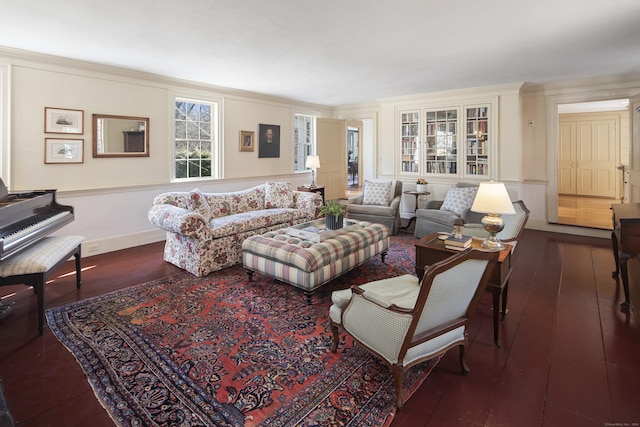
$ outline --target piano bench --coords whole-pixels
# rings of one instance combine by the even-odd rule
[[[75,256],[76,278],[76,286],[78,290],[81,285],[81,244],[84,239],[84,236],[47,236],[33,244],[0,262],[0,285],[24,284],[28,286],[32,286],[37,297],[38,311],[38,326],[39,334],[42,335],[44,330],[45,284],[50,274],[56,270],[72,256]]]

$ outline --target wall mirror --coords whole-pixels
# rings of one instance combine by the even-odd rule
[[[125,116],[93,114],[93,157],[149,157],[149,118]]]

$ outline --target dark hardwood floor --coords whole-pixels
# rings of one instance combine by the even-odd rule
[[[620,310],[621,288],[611,276],[614,265],[609,240],[525,230],[514,256],[514,269],[510,282],[507,317],[500,325],[500,349],[493,345],[490,292],[485,293],[472,322],[467,361],[472,371],[466,376],[460,376],[456,350],[448,352],[420,388],[395,417],[392,426],[575,426],[640,425],[640,330],[635,312],[625,313]],[[0,288],[1,295],[17,292],[3,300],[15,302],[12,315],[0,322],[0,378],[10,413],[18,426],[114,426],[112,421],[95,397],[78,363],[47,328],[43,337],[37,334],[36,303],[32,292],[23,286]],[[65,265],[47,288],[47,306],[51,307],[91,297],[132,285],[177,273],[178,269],[162,261],[162,244],[158,243],[83,259],[83,287],[76,291],[74,279],[72,264]]]

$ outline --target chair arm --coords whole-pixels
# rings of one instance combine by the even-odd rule
[[[399,196],[394,197],[390,205],[391,208],[397,211],[399,208],[399,207],[401,200],[401,195],[397,195]]]
[[[209,225],[203,215],[193,211],[166,204],[159,204],[151,207],[148,213],[148,220],[154,225],[168,232],[176,233],[196,239],[200,239],[206,236],[210,231]]]
[[[355,204],[362,205],[363,203],[364,196],[361,194],[362,195],[355,196],[348,199],[347,203],[350,204]]]
[[[381,306],[360,294],[354,294],[349,304],[343,311],[342,322],[344,329],[355,338],[391,363],[397,363],[399,354],[412,320],[412,314],[406,313],[399,313]]]
[[[422,209],[440,209],[443,203],[443,200],[429,200],[424,204],[424,208]]]

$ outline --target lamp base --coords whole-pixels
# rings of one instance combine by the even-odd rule
[[[496,236],[504,227],[505,223],[503,219],[497,214],[489,214],[481,220],[481,223],[485,229],[490,235],[480,244],[483,249],[500,250],[506,249],[504,245]]]

